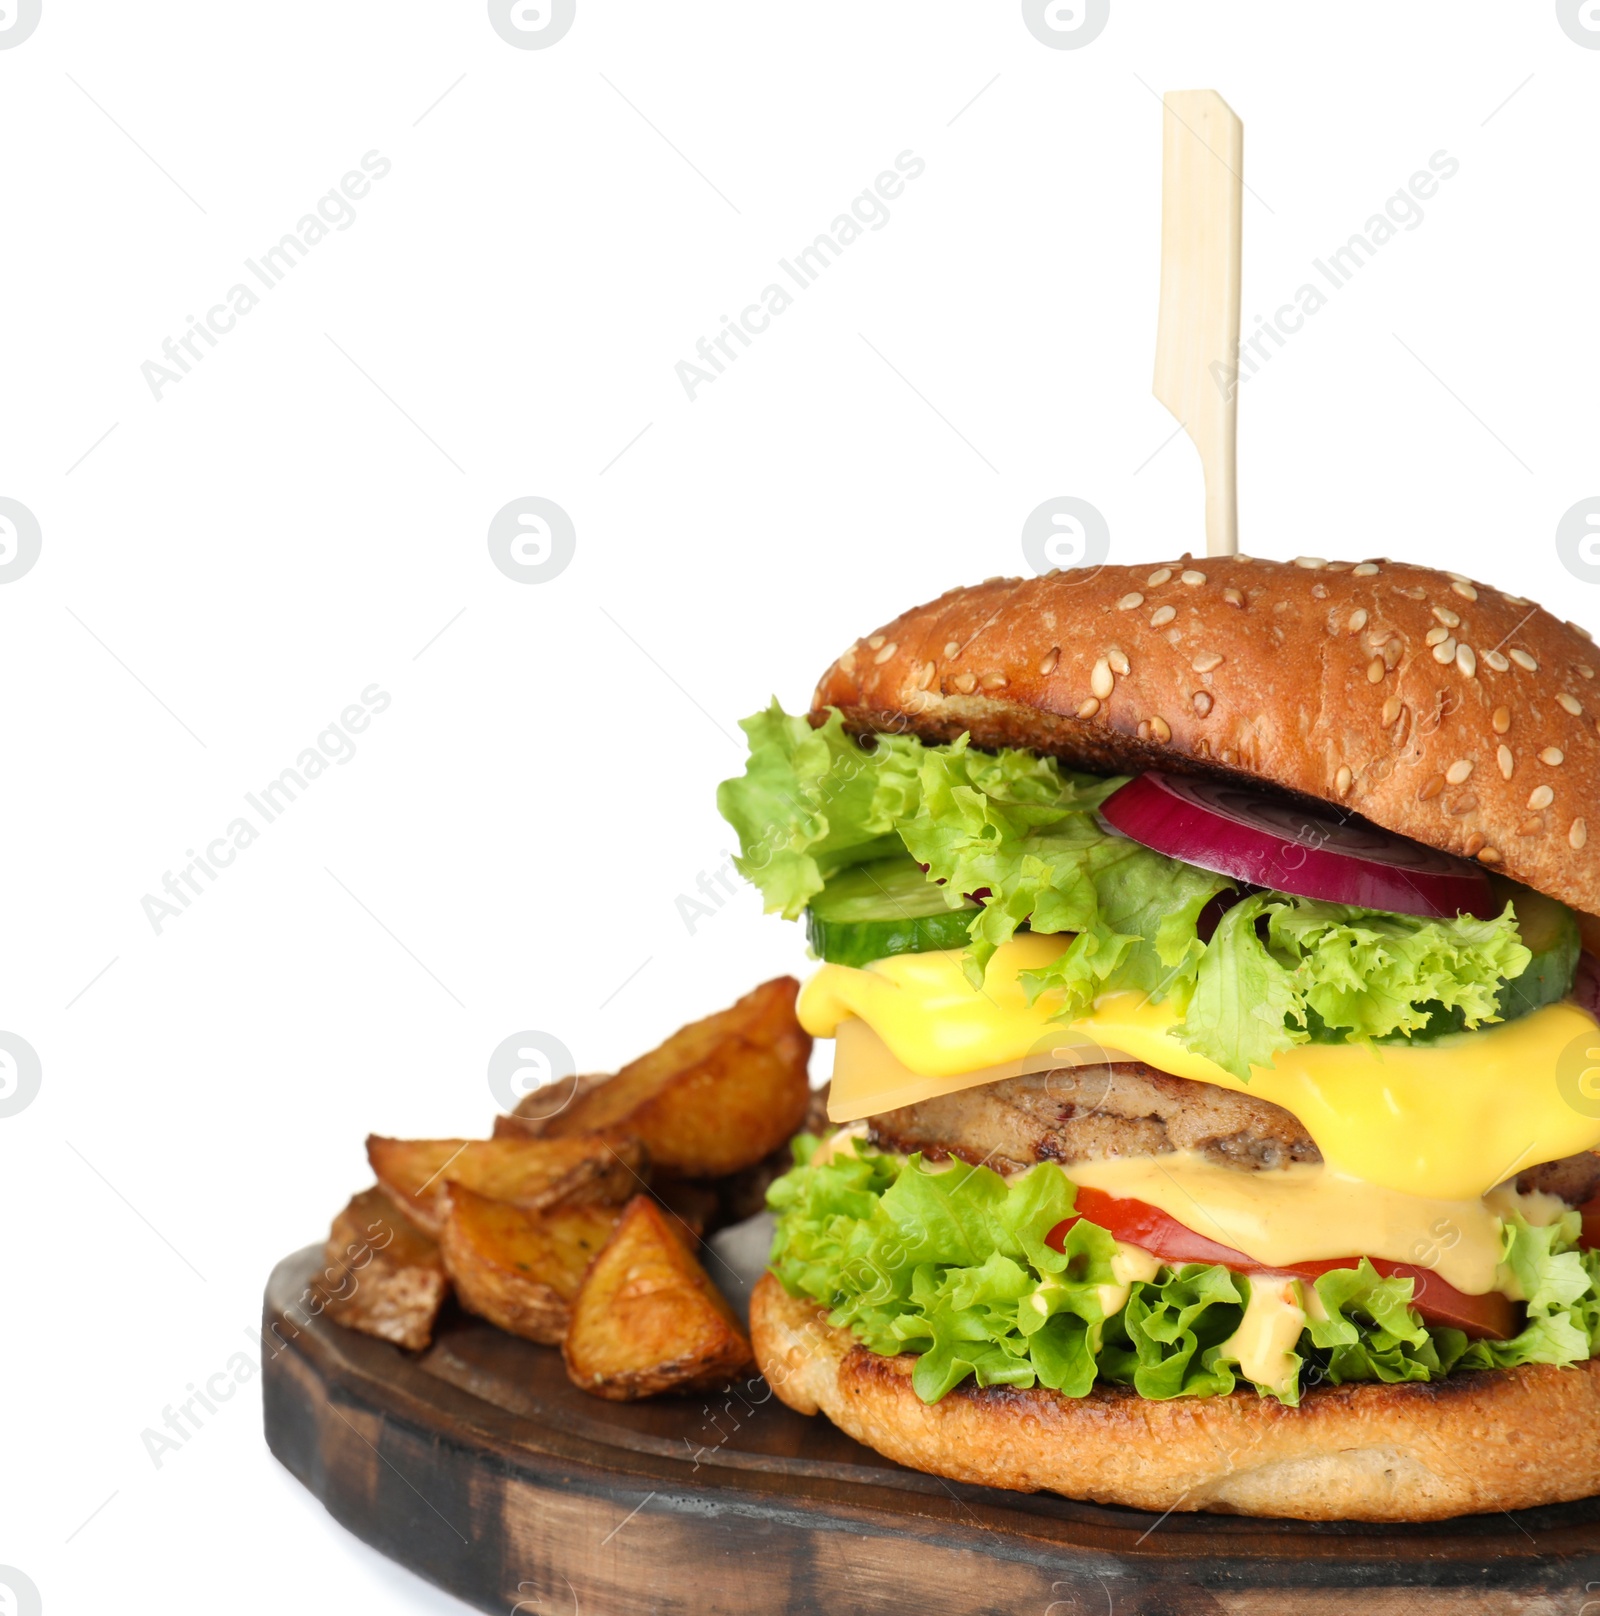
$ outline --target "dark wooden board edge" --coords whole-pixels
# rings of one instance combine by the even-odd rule
[[[1402,1529],[1350,1538],[1271,1531],[1203,1535],[1131,1529],[1148,1518],[1105,1509],[1103,1525],[1032,1517],[1011,1494],[950,1488],[948,1496],[729,1468],[613,1448],[518,1417],[425,1373],[400,1350],[355,1335],[305,1310],[306,1283],[322,1260],[310,1247],[278,1264],[267,1287],[263,1316],[265,1429],[270,1450],[348,1530],[390,1558],[486,1612],[655,1616],[822,1612],[836,1616],[916,1610],[935,1616],[993,1612],[1071,1613],[1346,1612],[1359,1600],[1363,1616],[1441,1611],[1516,1616],[1581,1611],[1587,1590],[1600,1588],[1600,1528],[1556,1522],[1542,1532],[1511,1522],[1527,1543],[1485,1516],[1482,1558],[1464,1558],[1442,1540]]]

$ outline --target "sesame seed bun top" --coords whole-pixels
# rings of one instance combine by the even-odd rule
[[[853,732],[902,732],[941,742],[969,732],[978,747],[1022,747],[1094,772],[1201,771],[1239,776],[1349,808],[1395,833],[1481,862],[1591,915],[1600,915],[1600,865],[1588,848],[1590,826],[1600,836],[1600,651],[1585,631],[1518,597],[1454,574],[1386,560],[1282,563],[1244,557],[1191,560],[1061,572],[952,590],[857,641],[823,674],[813,708],[839,707]]]

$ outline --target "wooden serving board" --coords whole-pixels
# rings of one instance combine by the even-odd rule
[[[322,1267],[321,1248],[307,1248],[277,1265],[265,1293],[265,1429],[270,1450],[348,1529],[383,1553],[479,1608],[503,1616],[756,1616],[914,1612],[943,1616],[1014,1612],[1038,1616],[1155,1616],[1179,1612],[1415,1616],[1432,1611],[1500,1616],[1600,1616],[1600,1501],[1409,1528],[1281,1522],[1212,1515],[1155,1515],[955,1484],[905,1469],[856,1444],[825,1421],[792,1414],[757,1379],[719,1396],[608,1405],[570,1386],[558,1352],[513,1338],[460,1312],[448,1313],[429,1351],[417,1356],[310,1315],[307,1285]],[[759,1270],[763,1238],[718,1237],[723,1254]]]

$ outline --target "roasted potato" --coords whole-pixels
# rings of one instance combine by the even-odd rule
[[[656,1168],[689,1178],[721,1177],[755,1165],[799,1130],[810,1098],[807,1067],[812,1041],[795,1020],[796,980],[786,977],[766,983],[727,1009],[681,1029],[655,1050],[626,1066],[614,1077],[591,1087],[580,1083],[570,1105],[548,1117],[549,1093],[527,1095],[515,1115],[496,1124],[497,1137],[529,1130],[544,1139],[568,1138],[599,1129],[619,1128],[640,1138]],[[522,1129],[524,1119],[536,1119],[532,1130]]]
[[[326,1269],[314,1286],[323,1301],[325,1312],[338,1323],[413,1350],[428,1347],[436,1318],[450,1288],[439,1245],[401,1212],[378,1186],[356,1195],[334,1221],[325,1253]]]
[[[463,1306],[509,1332],[543,1344],[558,1345],[568,1329],[570,1306],[590,1262],[602,1247],[621,1215],[617,1207],[585,1203],[532,1211],[488,1198],[460,1184],[451,1184],[447,1195],[448,1210],[439,1244],[444,1263]]]
[[[591,1265],[576,1296],[563,1351],[569,1376],[578,1387],[611,1401],[631,1400],[666,1391],[693,1391],[724,1385],[752,1365],[751,1347],[732,1310],[659,1205],[644,1195],[630,1201],[610,1239]]]
[[[494,1130],[495,1137],[542,1137],[553,1121],[572,1104],[597,1087],[612,1080],[613,1073],[573,1075],[544,1085],[524,1096],[513,1114],[497,1115]]]
[[[446,1186],[460,1183],[490,1198],[530,1209],[576,1200],[619,1205],[641,1185],[645,1159],[637,1138],[616,1131],[562,1139],[499,1138],[482,1142],[454,1139],[409,1141],[373,1136],[367,1140],[368,1158],[383,1190],[417,1225],[436,1238],[443,1229],[446,1211]]]

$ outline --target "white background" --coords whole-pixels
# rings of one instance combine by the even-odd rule
[[[1085,49],[1046,49],[1009,3],[771,5],[579,0],[576,26],[550,49],[512,49],[476,3],[45,3],[38,31],[0,58],[0,490],[39,518],[41,560],[0,594],[0,754],[4,759],[0,1024],[39,1051],[43,1090],[0,1126],[5,1288],[0,1557],[36,1581],[46,1610],[461,1609],[347,1537],[265,1452],[254,1381],[157,1470],[140,1436],[247,1343],[267,1273],[366,1181],[362,1137],[483,1131],[488,1052],[522,1028],[555,1034],[585,1070],[609,1068],[770,975],[804,967],[801,939],[744,892],[690,933],[675,901],[724,858],[713,785],[740,766],[734,722],[776,692],[792,708],[848,640],[952,584],[1020,570],[1023,517],[1056,494],[1090,499],[1108,518],[1116,561],[1202,548],[1199,462],[1150,392],[1158,264],[1161,90],[1215,85],[1247,124],[1245,325],[1281,304],[1439,150],[1461,171],[1241,392],[1243,545],[1260,556],[1397,554],[1489,578],[1600,628],[1600,596],[1558,564],[1556,522],[1597,487],[1599,54],[1568,39],[1549,0],[1290,8],[1264,0],[1115,0],[1110,26]],[[908,149],[927,169],[836,265],[691,404],[673,370]],[[140,905],[375,682],[393,698],[358,744],[157,936]],[[157,402],[140,371],[373,149],[393,167],[337,230]],[[576,559],[557,579],[526,587],[491,565],[485,531],[508,500],[553,498],[576,524]]]

